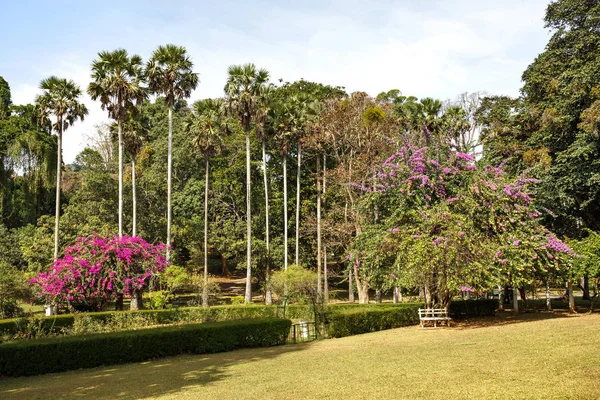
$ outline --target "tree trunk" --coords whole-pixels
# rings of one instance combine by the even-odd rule
[[[355,263],[353,267],[354,273],[354,277],[359,298],[359,304],[368,304],[369,302],[368,285],[365,281],[361,282],[358,276],[358,265]]]
[[[284,202],[283,206],[284,210],[284,271],[287,271],[288,263],[288,212],[287,205],[288,201],[287,190],[287,152],[284,152],[283,157],[283,182]]]
[[[247,255],[246,259],[247,265],[245,295],[245,303],[252,303],[252,295],[251,280],[252,276],[251,269],[251,168],[250,170],[251,165],[250,161],[251,157],[250,150],[250,129],[246,125],[246,191],[247,207],[246,212],[247,234]]]
[[[208,300],[208,204],[209,182],[209,159],[206,154],[205,167],[205,185],[204,208],[204,276],[202,296],[202,307],[209,307]]]
[[[134,237],[137,236],[137,202],[136,179],[136,164],[135,155],[132,155],[132,160],[131,164],[132,172],[131,176],[132,180],[132,234]]]
[[[323,294],[324,302],[328,302],[329,293],[328,280],[328,274],[327,253],[327,249],[324,245],[323,248]]]
[[[141,290],[133,292],[131,299],[130,308],[131,311],[139,310],[143,309],[143,295],[142,297],[143,292],[144,291]]]
[[[270,286],[270,233],[269,210],[269,191],[266,156],[266,146],[265,139],[263,136],[262,141],[262,152],[263,174],[264,181],[265,203],[265,231],[266,253],[266,266],[265,279],[266,283],[265,292],[265,304],[270,305],[272,304],[272,294]]]
[[[166,253],[166,257],[167,263],[170,263],[171,251],[171,233],[172,211],[172,203],[171,205],[172,197],[172,107],[169,107],[168,112],[168,149],[167,172],[167,234]]]
[[[228,268],[227,257],[221,254],[222,273],[222,275],[227,277],[231,276],[231,274]]]
[[[498,285],[498,290],[499,310],[503,311],[504,309],[504,292],[502,286]]]
[[[580,289],[583,291],[582,300],[590,300],[589,281],[588,275],[583,277],[581,277],[580,284]]]
[[[119,184],[118,191],[119,189],[118,198],[118,233],[121,238],[123,234],[123,153],[124,147],[122,133],[122,123],[120,119],[118,122],[118,147],[119,167],[118,165],[119,173]]]
[[[376,302],[378,303],[382,303],[382,288],[378,286],[376,289]]]
[[[320,159],[318,156],[316,159],[316,167],[317,203],[317,278],[317,294],[319,298],[322,298],[322,266],[321,243],[321,196],[320,173]]]
[[[518,293],[518,288],[515,286],[513,286],[513,311],[515,312],[519,312]]]
[[[547,310],[550,311],[552,310],[550,294],[550,290],[549,281],[548,279],[546,282],[546,289],[545,293],[546,303]]]
[[[528,308],[527,307],[527,300],[526,291],[524,287],[519,287],[519,292],[523,306],[524,309]]]
[[[571,312],[576,312],[575,307],[575,303],[573,290],[573,286],[571,281],[569,280],[567,284],[567,288],[569,293],[569,299],[568,297],[569,303],[569,308]]]
[[[57,152],[57,162],[56,185],[55,223],[54,238],[54,257],[55,261],[58,257],[59,243],[59,232],[60,204],[61,187],[62,171],[62,118],[59,118],[58,122],[59,126],[58,132],[57,143],[58,147]]]
[[[400,287],[396,286],[393,289],[393,303],[395,304],[399,302],[399,288]]]
[[[298,145],[297,172],[296,202],[296,210],[295,233],[295,264],[299,266],[299,237],[300,215],[300,206],[301,170],[301,145],[299,142]]]
[[[352,268],[349,269],[348,278],[348,286],[349,298],[349,302],[354,303],[355,301],[354,291],[353,284],[352,272]]]

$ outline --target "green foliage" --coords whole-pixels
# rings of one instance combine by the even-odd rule
[[[26,291],[25,278],[23,273],[14,266],[4,261],[0,260],[0,319],[16,317],[21,311],[17,305],[17,300],[22,299]]]
[[[450,303],[448,311],[449,316],[454,319],[464,319],[474,317],[480,317],[495,316],[499,304],[498,300],[490,299],[482,299],[478,300],[464,300],[454,301]]]
[[[273,346],[284,344],[289,332],[291,321],[279,319],[248,320],[147,329],[133,332],[124,332],[42,339],[11,343],[5,343],[0,346],[0,375],[9,376],[35,375],[45,373],[115,364],[143,361],[154,358],[186,354],[199,354],[229,351],[240,348]]]
[[[273,292],[281,297],[286,297],[290,300],[304,302],[310,299],[314,299],[316,295],[317,283],[317,274],[313,271],[298,265],[293,264],[288,266],[287,270],[280,270],[273,273],[270,280],[270,284]]]
[[[388,329],[418,324],[419,320],[418,313],[418,308],[423,306],[419,304],[406,304],[383,307],[381,306],[373,308],[368,307],[365,311],[363,308],[346,310],[334,312],[327,316],[329,324],[327,330],[330,337],[341,337],[371,332]]]

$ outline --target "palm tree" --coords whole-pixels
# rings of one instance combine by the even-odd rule
[[[123,129],[124,146],[131,159],[131,172],[132,194],[132,235],[137,237],[137,194],[136,181],[137,157],[143,146],[143,138],[145,137],[148,127],[148,122],[139,114],[133,114],[131,112],[124,124]]]
[[[40,89],[44,92],[36,97],[35,101],[43,124],[50,120],[50,116],[54,116],[55,120],[51,127],[57,132],[57,152],[56,195],[55,228],[54,258],[58,258],[59,234],[60,194],[61,190],[62,168],[62,133],[78,119],[83,121],[88,112],[86,106],[79,101],[82,94],[80,87],[74,81],[58,78],[55,75],[41,81]]]
[[[266,254],[266,266],[265,279],[266,283],[265,294],[265,303],[268,305],[272,304],[272,292],[269,284],[270,276],[270,220],[269,213],[270,209],[269,202],[269,194],[268,175],[266,153],[266,142],[268,138],[267,119],[272,108],[274,89],[273,84],[265,87],[263,92],[259,99],[258,109],[256,123],[256,132],[257,136],[261,142],[265,200],[265,232]]]
[[[229,110],[238,117],[245,132],[246,136],[246,190],[247,210],[246,214],[247,230],[247,271],[245,295],[246,304],[252,302],[251,281],[251,193],[250,148],[250,128],[252,120],[256,118],[258,104],[258,100],[269,78],[269,72],[263,69],[257,70],[254,64],[246,64],[244,65],[233,65],[228,68],[228,78],[224,88],[227,98]]]
[[[137,55],[129,55],[125,49],[118,49],[111,52],[105,51],[98,53],[98,58],[92,62],[92,81],[88,86],[87,92],[93,100],[99,99],[103,110],[107,110],[110,118],[114,119],[117,123],[118,135],[119,169],[118,224],[119,236],[123,236],[123,159],[124,153],[123,124],[128,117],[128,113],[137,113],[137,108],[148,94],[142,86],[142,58]]]
[[[172,217],[172,140],[173,136],[172,123],[172,111],[174,106],[177,101],[190,97],[191,93],[197,86],[199,82],[198,74],[192,72],[193,64],[184,47],[168,44],[163,46],[159,46],[153,53],[146,66],[146,74],[149,88],[154,94],[165,97],[165,104],[168,109],[168,119],[169,123],[168,134],[167,209],[167,262],[170,261],[171,227]]]
[[[208,204],[210,159],[220,148],[223,136],[227,131],[227,125],[224,113],[224,103],[222,99],[207,99],[194,103],[194,110],[192,115],[187,119],[185,127],[186,131],[192,135],[194,143],[203,154],[205,158],[205,188],[204,211],[204,282],[202,294],[202,303],[203,307],[208,307]]]

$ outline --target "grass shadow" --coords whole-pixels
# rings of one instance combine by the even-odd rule
[[[473,329],[512,324],[531,322],[543,320],[562,318],[569,318],[576,315],[564,310],[556,311],[535,311],[515,313],[510,310],[506,311],[497,311],[496,316],[494,317],[487,317],[473,318],[462,320],[458,320],[454,321],[450,329]]]
[[[15,399],[38,399],[55,398],[66,399],[81,398],[104,399],[138,399],[169,394],[174,395],[186,388],[209,385],[232,376],[227,367],[237,364],[275,358],[284,354],[301,351],[309,347],[309,343],[263,348],[244,349],[224,353],[197,355],[184,355],[153,360],[151,361],[50,374],[40,376],[0,379],[0,398],[4,400]]]

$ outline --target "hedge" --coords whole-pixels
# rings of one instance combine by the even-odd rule
[[[24,376],[107,365],[142,361],[155,358],[183,354],[198,354],[228,351],[241,348],[273,346],[284,344],[288,336],[291,324],[290,320],[270,318],[164,327],[132,331],[90,335],[57,337],[0,344],[0,376]]]
[[[215,322],[242,319],[282,317],[282,310],[276,306],[252,305],[226,305],[207,308],[199,307],[187,307],[175,309],[127,311],[115,311],[86,313],[85,315],[93,320],[100,321],[108,320],[113,314],[124,315],[142,315],[152,318],[158,324],[169,324],[184,321]],[[70,328],[74,323],[75,317],[72,313],[46,317],[39,317],[40,328],[43,333],[61,333],[61,330]],[[404,306],[408,304],[417,304],[415,303],[405,303],[393,304],[389,303],[362,305],[355,303],[347,304],[342,303],[327,305],[326,311],[331,312],[345,310]],[[295,320],[314,320],[314,312],[311,305],[288,305],[286,309],[286,317]],[[0,320],[0,333],[16,334],[21,331],[31,319],[26,317]]]
[[[454,301],[450,303],[448,313],[451,318],[456,319],[464,319],[474,317],[495,316],[499,303],[497,299],[482,299],[478,300],[470,300]]]
[[[347,309],[335,311],[328,315],[328,335],[331,337],[342,337],[400,327],[419,324],[418,310],[423,304],[404,304],[384,307],[370,307],[367,309]]]

